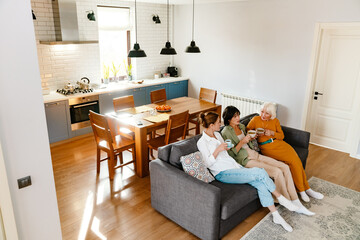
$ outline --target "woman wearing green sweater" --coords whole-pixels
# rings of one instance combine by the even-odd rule
[[[240,123],[240,112],[235,106],[227,106],[223,112],[223,117],[225,126],[221,132],[221,134],[224,140],[230,139],[233,147],[228,150],[229,155],[235,159],[238,163],[247,168],[254,168],[252,167],[264,168],[271,178],[273,178],[277,189],[285,197],[292,200],[294,204],[300,207],[296,212],[305,214],[306,215],[313,215],[315,214],[304,207],[301,203],[298,197],[289,167],[285,164],[272,158],[262,155],[255,151],[256,147],[256,141],[252,141],[251,136],[246,134],[246,127]]]

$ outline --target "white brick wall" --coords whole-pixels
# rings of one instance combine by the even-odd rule
[[[42,87],[49,87],[51,91],[61,88],[69,81],[74,83],[84,76],[88,76],[93,83],[99,83],[101,78],[101,69],[99,48],[99,44],[58,45],[43,45],[38,43],[37,47],[38,51],[39,65],[42,82]],[[159,55],[161,48],[163,48],[167,39],[167,10],[166,5],[161,4],[137,3],[138,42],[140,46],[147,54],[146,58],[132,59],[133,68],[133,72],[136,78],[140,79],[147,78],[153,78],[154,72],[159,71],[165,72],[167,67],[172,59],[170,56]],[[98,32],[97,21],[88,21],[86,11],[93,10],[97,19],[96,5],[130,7],[131,11],[132,27],[131,48],[135,41],[135,35],[134,16],[135,10],[133,1],[103,0],[83,0],[77,2],[79,33],[79,40],[98,40]],[[55,41],[55,30],[53,18],[52,4],[52,0],[32,0],[32,8],[37,18],[34,22],[36,40]],[[158,14],[161,20],[161,24],[154,24],[152,17],[153,14]],[[170,8],[170,40],[173,44],[172,33],[172,8]]]

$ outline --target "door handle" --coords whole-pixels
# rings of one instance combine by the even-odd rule
[[[317,95],[322,95],[324,94],[316,91],[315,92],[314,94]]]

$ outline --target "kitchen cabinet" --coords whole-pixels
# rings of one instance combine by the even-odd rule
[[[167,91],[167,84],[158,84],[160,85],[155,85],[147,87],[146,88],[146,103],[149,104],[151,103],[150,94],[150,92],[161,89],[165,88]],[[168,96],[168,91],[167,94]]]
[[[59,102],[46,103],[45,106],[45,110],[49,139],[50,143],[51,143],[67,139],[69,138],[69,108],[68,101],[57,101]]]
[[[177,82],[167,83],[167,99],[171,99],[181,97],[188,96],[188,81],[181,81]]]
[[[146,100],[146,88],[134,88],[136,89],[132,89],[128,90],[128,94],[126,95],[133,95],[134,99],[135,106],[139,106],[144,105],[147,103]]]
[[[113,103],[113,98],[115,98],[128,95],[128,90],[119,90],[121,91],[112,92],[101,94],[99,96],[99,101],[100,113],[103,114],[104,114],[115,111],[114,110]]]

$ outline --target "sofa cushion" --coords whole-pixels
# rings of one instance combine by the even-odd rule
[[[180,169],[183,169],[180,161],[180,157],[183,156],[187,155],[194,152],[198,151],[198,150],[195,138],[191,138],[181,141],[177,142],[172,144],[172,147],[169,158],[169,163],[174,166]]]
[[[180,158],[180,161],[184,170],[187,174],[207,183],[209,183],[215,180],[208,170],[202,158],[202,154],[198,151],[187,155]]]
[[[228,184],[220,182],[216,180],[211,183],[211,184],[216,186],[221,189],[221,219],[226,220],[239,210],[244,207],[250,202],[256,199],[258,199],[258,195],[256,189],[251,186],[247,184]]]

